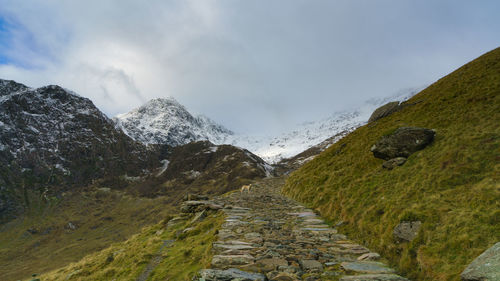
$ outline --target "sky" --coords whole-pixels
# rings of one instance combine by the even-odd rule
[[[428,85],[471,60],[500,46],[500,1],[434,0],[213,0],[145,1],[116,0],[56,1],[52,0],[0,0],[0,78],[15,80],[32,87],[57,84],[91,99],[97,107],[111,117],[138,107],[153,98],[172,96],[195,114],[203,114],[239,133],[268,134],[288,129],[299,123],[325,118],[335,112],[349,109],[368,99],[389,96],[403,89]]]

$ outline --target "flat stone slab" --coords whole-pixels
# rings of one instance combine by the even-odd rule
[[[237,245],[231,244],[222,244],[214,243],[213,246],[214,249],[229,250],[244,250],[253,249],[254,247],[247,245],[241,245],[235,244]]]
[[[254,259],[254,257],[250,255],[246,254],[242,254],[244,255],[214,255],[211,262],[212,266],[219,267],[227,267],[237,265],[243,265],[253,263]]]
[[[371,252],[362,255],[357,258],[358,261],[371,261],[378,260],[382,257],[377,253]]]
[[[200,271],[201,279],[207,281],[229,281],[234,280],[255,281],[266,281],[267,279],[265,275],[258,273],[251,273],[240,270],[233,268],[229,268],[231,269],[223,270],[205,269]]]
[[[328,228],[328,225],[327,228],[315,227],[308,227],[302,228],[303,230],[310,231],[329,231],[333,233],[335,233],[337,232],[333,229]]]
[[[365,275],[345,276],[341,278],[340,277],[340,281],[409,281],[409,279],[407,279],[395,274],[363,274]]]
[[[324,224],[324,220],[320,219],[313,218],[309,219],[304,220],[304,223],[311,224]]]
[[[315,260],[300,260],[299,263],[302,269],[306,271],[321,271],[323,270],[323,266],[319,261]]]
[[[379,262],[369,261],[357,261],[355,262],[345,262],[341,263],[341,267],[345,270],[347,271],[351,271],[361,273],[373,274],[388,273],[392,273],[395,271],[391,268],[389,268],[384,264]]]
[[[300,217],[317,217],[317,215],[313,212],[300,212],[296,213],[289,213],[287,214],[292,215]]]

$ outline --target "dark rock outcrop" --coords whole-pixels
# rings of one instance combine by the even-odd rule
[[[393,101],[395,102],[390,102],[378,108],[373,112],[368,121],[368,123],[370,123],[380,119],[384,117],[388,116],[402,108],[399,101]]]
[[[415,152],[424,148],[433,141],[435,134],[435,130],[413,127],[401,127],[391,134],[383,137],[372,146],[371,150],[376,158],[387,160],[393,159],[397,157],[404,157],[406,158]]]
[[[500,241],[484,252],[471,263],[461,274],[461,279],[464,281],[489,281],[500,280]]]
[[[90,100],[58,86],[54,85],[33,89],[12,81],[0,80],[0,221],[13,218],[13,214],[18,213],[29,204],[29,194],[33,192],[55,195],[57,191],[91,183],[95,179],[124,175],[141,175],[144,169],[156,168],[159,164],[155,158],[156,152],[133,140],[115,128],[113,122],[102,113]]]

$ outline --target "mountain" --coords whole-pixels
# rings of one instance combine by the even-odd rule
[[[182,145],[194,141],[207,140],[217,145],[226,144],[244,148],[259,156],[267,162],[275,164],[284,159],[290,158],[312,147],[325,149],[330,144],[336,141],[339,137],[331,139],[331,137],[345,134],[364,124],[368,119],[372,111],[379,106],[390,100],[404,101],[420,90],[416,88],[402,90],[391,97],[370,100],[355,109],[334,113],[330,117],[317,121],[300,124],[292,130],[275,136],[263,136],[240,134],[236,134],[204,116],[193,116],[187,109],[172,98],[165,98],[154,99],[142,106],[127,113],[118,115],[113,119],[117,127],[133,139],[146,144],[166,144],[172,146]]]
[[[418,92],[420,88],[409,88],[401,90],[395,94],[388,97],[368,100],[359,106],[352,109],[334,113],[328,117],[317,121],[307,122],[299,125],[291,131],[285,132],[277,136],[266,137],[239,135],[228,136],[226,143],[246,148],[262,158],[269,163],[275,164],[279,162],[293,157],[311,148],[315,148],[318,151],[322,151],[341,137],[366,123],[374,109],[389,101],[404,101]]]
[[[396,112],[358,128],[334,144],[290,175],[283,189],[285,194],[309,206],[331,221],[340,223],[339,231],[375,250],[388,259],[410,280],[460,280],[460,274],[471,261],[500,240],[500,191],[499,187],[500,131],[500,47],[478,58],[439,80],[400,105]],[[382,143],[391,139],[395,144],[406,139],[390,138],[409,127],[427,128],[435,136],[433,142],[425,148],[410,155],[396,166],[388,167],[384,160],[376,158],[375,152]],[[400,234],[403,227],[414,237],[402,239]]]
[[[83,185],[99,178],[124,174],[135,175],[143,174],[143,169],[153,169],[158,162],[153,151],[134,141],[114,127],[114,123],[95,107],[91,101],[63,88],[54,85],[33,89],[13,81],[0,80],[0,215],[20,208],[13,202],[22,202],[26,208],[29,204],[29,192],[38,192],[45,195],[56,190],[67,189],[69,185]]]
[[[244,149],[228,145],[216,145],[208,141],[200,141],[174,147],[170,150],[169,155],[163,162],[163,166],[145,181],[131,187],[137,195],[150,197],[167,196],[173,202],[178,203],[187,193],[208,194],[221,194],[238,188],[255,180],[274,175],[274,169],[259,157]]]
[[[118,115],[113,119],[117,127],[134,140],[147,144],[166,144],[170,146],[176,146],[195,141],[207,140],[217,144],[234,133],[204,116],[194,116],[188,112],[186,108],[180,104],[173,98],[158,98],[150,101],[144,105],[127,113]]]

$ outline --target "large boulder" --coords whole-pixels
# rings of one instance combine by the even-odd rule
[[[435,135],[435,131],[430,129],[413,127],[401,127],[391,134],[383,137],[372,146],[371,150],[376,158],[387,160],[393,159],[397,157],[404,157],[406,158],[415,152],[424,148],[432,142]]]
[[[395,102],[390,102],[378,108],[373,112],[368,121],[369,123],[390,115],[395,112],[401,109],[401,106],[399,101],[393,101]]]
[[[500,241],[484,252],[471,263],[461,274],[461,279],[464,281],[489,281],[500,280]]]

